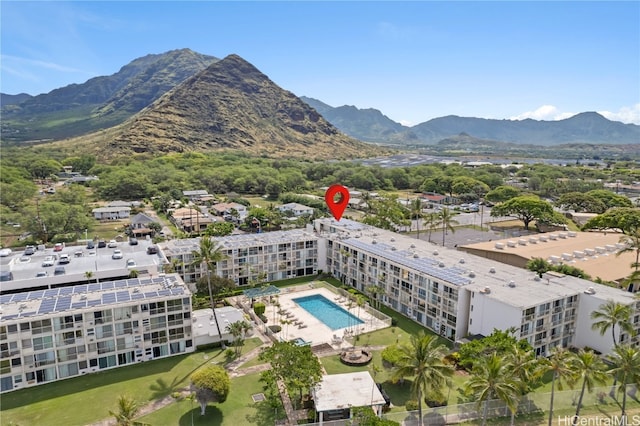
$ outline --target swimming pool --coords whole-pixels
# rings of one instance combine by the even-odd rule
[[[299,298],[291,299],[301,307],[319,320],[332,330],[336,330],[364,323],[365,322],[336,304],[321,295],[317,294]]]

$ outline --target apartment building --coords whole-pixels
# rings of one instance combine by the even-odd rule
[[[538,355],[546,355],[555,346],[588,346],[604,353],[611,351],[612,341],[610,334],[603,336],[591,328],[591,313],[609,300],[632,306],[632,321],[637,331],[635,336],[617,336],[621,341],[639,345],[640,319],[640,304],[631,293],[562,274],[547,273],[540,279],[534,272],[475,256],[348,220],[319,219],[313,223],[316,232],[326,240],[326,269],[344,283],[364,292],[371,286],[381,286],[385,292],[382,298],[384,304],[450,340],[457,341],[472,335],[490,335],[495,328],[503,330],[514,328],[516,337],[528,339]]]
[[[293,230],[254,234],[233,235],[214,239],[220,246],[225,258],[217,263],[216,274],[234,281],[237,285],[242,286],[258,282],[274,281],[317,274],[319,269],[319,258],[324,256],[318,236],[309,231],[297,229]],[[199,250],[200,238],[180,240],[173,240],[161,243],[161,249],[168,262],[174,265],[186,283],[193,283],[203,275],[201,265],[193,263],[193,252]]]
[[[126,365],[194,351],[192,335],[191,294],[177,274],[112,281],[0,295],[1,314],[0,321],[0,393]]]

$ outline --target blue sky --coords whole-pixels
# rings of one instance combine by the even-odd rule
[[[11,94],[23,92],[35,95],[94,77],[113,74],[133,59],[149,54],[184,48],[221,58],[233,53],[243,57],[281,87],[297,95],[313,97],[335,107],[343,105],[377,109],[395,121],[413,125],[437,117],[452,115],[505,119],[561,119],[583,111],[597,111],[611,119],[640,124],[640,2],[522,2],[518,1],[472,2],[312,2],[120,1],[36,2],[1,1],[0,91]]]

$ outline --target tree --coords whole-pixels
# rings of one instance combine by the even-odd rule
[[[553,216],[554,213],[552,205],[536,196],[530,195],[526,195],[513,198],[509,200],[494,206],[491,212],[491,217],[508,216],[513,215],[522,221],[526,230],[529,230],[529,224],[534,220],[541,219],[546,217]]]
[[[594,198],[600,201],[609,208],[616,207],[632,207],[633,205],[630,199],[626,196],[617,194],[609,190],[603,189],[596,189],[587,192],[586,195]]]
[[[621,336],[617,340],[615,333],[616,326],[620,326],[620,335],[623,331],[633,335],[634,329],[630,320],[631,318],[631,307],[611,300],[608,300],[607,302],[599,306],[599,310],[591,312],[591,319],[597,320],[592,325],[592,330],[598,330],[602,336],[611,328],[611,331],[614,347],[617,347],[620,341]]]
[[[200,239],[199,250],[192,252],[192,265],[199,265],[202,274],[206,274],[210,301],[213,314],[221,344],[224,348],[224,344],[215,308],[215,301],[212,290],[211,281],[211,271],[215,274],[217,265],[217,263],[225,258],[225,256],[222,251],[222,247],[209,237],[201,237]]]
[[[544,362],[544,369],[552,373],[550,404],[548,422],[548,426],[552,426],[553,422],[554,402],[556,383],[558,383],[558,389],[562,390],[563,381],[570,381],[573,375],[575,374],[570,361],[571,353],[565,349],[560,347],[555,347],[552,351],[551,356]]]
[[[485,195],[485,199],[493,203],[500,203],[519,196],[521,194],[521,190],[515,187],[505,185],[503,186],[499,186],[494,189],[490,191]]]
[[[243,342],[245,334],[251,329],[251,325],[246,321],[237,321],[227,325],[225,330],[230,333],[234,338],[233,342],[235,349],[235,355],[236,357],[240,355],[241,349]]]
[[[422,400],[425,395],[441,395],[443,387],[447,384],[448,380],[453,374],[453,368],[443,361],[447,351],[446,347],[438,342],[437,336],[421,333],[417,335],[412,335],[409,344],[400,345],[401,355],[398,360],[393,375],[394,381],[407,377],[413,377],[412,392],[417,398],[420,422],[420,426],[423,424],[422,411]]]
[[[442,226],[442,245],[445,246],[445,236],[448,230],[455,234],[455,230],[453,225],[458,224],[458,221],[454,219],[451,210],[445,207],[440,211],[439,216],[439,221]]]
[[[440,214],[436,212],[429,212],[425,217],[425,222],[427,227],[428,233],[428,241],[431,242],[431,238],[432,232],[438,228],[440,224]]]
[[[139,410],[137,403],[134,399],[128,396],[124,395],[120,395],[117,402],[118,404],[118,411],[116,412],[110,410],[109,414],[115,418],[118,426],[134,426],[134,420]]]
[[[230,390],[230,379],[226,370],[220,366],[211,364],[198,370],[191,375],[191,390],[195,392],[195,396],[201,407],[201,415],[205,415],[206,406],[209,402],[220,403],[225,402]]]
[[[365,287],[365,291],[373,302],[373,306],[378,310],[380,306],[380,296],[385,295],[385,290],[384,279],[383,277],[379,277],[380,284],[376,285],[370,285]]]
[[[602,213],[606,211],[607,207],[602,201],[592,196],[588,195],[588,193],[576,192],[572,192],[561,195],[560,198],[555,203],[555,205],[563,209],[579,212]]]
[[[627,385],[640,383],[640,349],[627,345],[620,345],[615,348],[609,358],[614,366],[609,372],[620,383],[619,390],[623,395],[623,400],[621,406],[622,411],[621,414],[622,425],[627,425],[626,407]]]
[[[235,229],[235,227],[232,223],[224,221],[226,222],[216,222],[208,225],[205,231],[205,236],[212,237],[219,237],[224,236],[231,235]]]
[[[640,265],[640,229],[636,229],[634,230],[630,230],[629,233],[620,237],[620,242],[626,246],[624,248],[620,249],[616,252],[616,256],[620,256],[622,254],[630,252],[635,252],[635,261],[632,265],[637,272]]]
[[[271,387],[276,386],[278,381],[282,381],[287,388],[291,388],[298,389],[300,393],[300,399],[302,399],[302,391],[310,389],[321,381],[323,373],[322,366],[319,360],[313,353],[310,346],[300,346],[288,341],[276,342],[272,345],[262,349],[259,359],[270,363],[272,369],[262,373],[262,379]]]
[[[415,219],[417,226],[417,239],[419,239],[420,233],[420,225],[424,217],[423,210],[422,212],[423,206],[422,201],[419,197],[412,200],[411,201],[409,206],[410,210],[410,216],[412,220]]]
[[[587,390],[591,393],[595,384],[605,384],[607,380],[608,376],[606,372],[607,367],[600,357],[590,350],[588,351],[581,349],[577,354],[573,355],[571,360],[575,376],[573,379],[577,381],[582,381],[582,385],[580,395],[577,403],[576,412],[572,422],[573,426],[577,426],[581,407],[585,390]]]
[[[459,351],[459,362],[466,370],[471,370],[476,361],[485,357],[494,352],[501,356],[506,357],[513,353],[515,347],[527,352],[533,349],[526,339],[517,340],[515,336],[515,327],[507,330],[494,329],[492,333],[485,337],[462,344]]]
[[[526,268],[531,271],[536,272],[541,279],[543,274],[551,269],[552,265],[543,258],[534,258],[527,261]]]
[[[388,196],[380,199],[370,200],[370,212],[368,212],[362,220],[363,223],[384,229],[396,231],[400,226],[404,226],[410,223],[406,220],[407,214],[407,209],[398,202],[397,196]]]
[[[484,404],[482,419],[482,426],[486,425],[487,414],[488,410],[488,401],[497,398],[505,402],[512,414],[516,412],[520,385],[512,373],[512,366],[508,360],[503,358],[495,353],[487,357],[483,357],[475,364],[470,378],[465,385],[467,391],[472,393],[476,397],[478,405]]]
[[[619,230],[626,235],[630,235],[636,233],[639,228],[640,230],[640,208],[622,207],[617,207],[610,209],[604,213],[597,216],[589,220],[582,228],[584,230],[598,229],[599,230]]]

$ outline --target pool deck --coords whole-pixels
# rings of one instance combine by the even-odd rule
[[[282,330],[279,334],[282,340],[289,340],[300,338],[314,346],[323,343],[327,343],[336,348],[352,346],[345,340],[352,336],[384,328],[388,325],[368,313],[363,306],[359,308],[353,301],[351,309],[349,309],[347,299],[324,287],[305,286],[287,288],[278,295],[279,307],[267,302],[265,315],[268,319],[268,325],[281,324]],[[318,294],[341,307],[363,321],[363,323],[349,327],[342,328],[337,330],[332,330],[326,325],[297,304],[293,299]]]

